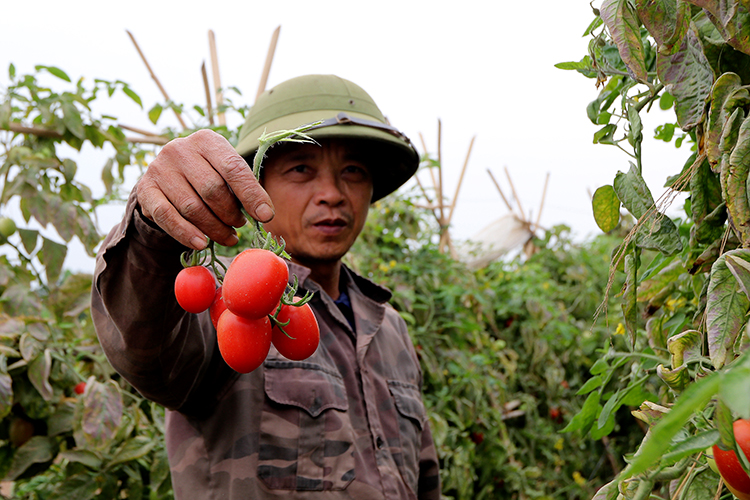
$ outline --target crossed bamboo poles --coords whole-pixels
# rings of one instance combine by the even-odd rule
[[[450,235],[450,227],[456,207],[459,195],[476,137],[472,137],[463,163],[454,195],[448,206],[444,194],[442,152],[442,123],[438,119],[437,146],[437,161],[435,165],[429,165],[428,170],[436,199],[432,200],[419,176],[414,177],[428,205],[423,207],[431,210],[440,228],[439,251],[444,252],[447,248],[453,258],[458,257]],[[487,171],[509,212],[517,218],[533,233],[538,229],[542,229],[540,222],[546,196],[550,174],[548,172],[545,179],[541,200],[537,215],[536,221],[531,222],[532,214],[525,214],[510,174],[508,168],[504,167],[505,172],[518,213],[514,209],[489,168]],[[423,136],[420,132],[420,138],[423,149],[426,153],[427,149]],[[437,175],[433,172],[437,168]]]

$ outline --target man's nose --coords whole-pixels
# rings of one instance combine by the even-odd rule
[[[343,187],[340,179],[334,175],[329,174],[321,176],[317,196],[317,202],[320,203],[335,206],[343,202],[344,200],[344,196]]]

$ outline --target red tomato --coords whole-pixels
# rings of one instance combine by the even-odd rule
[[[216,287],[214,277],[208,269],[202,266],[192,266],[181,270],[178,274],[175,280],[175,296],[180,306],[188,312],[195,313],[199,313],[204,311],[209,308],[214,299]]]
[[[317,321],[308,303],[301,306],[282,305],[277,318],[282,324],[289,320],[289,324],[283,327],[284,333],[275,324],[272,330],[272,343],[283,356],[292,360],[304,360],[311,356],[316,350],[319,344],[320,335]]]
[[[83,394],[85,391],[86,386],[86,382],[80,382],[74,386],[74,392],[79,395]]]
[[[257,319],[251,319],[239,316],[227,310],[220,317],[217,324],[217,339],[220,352],[224,360],[231,368],[240,373],[248,373],[259,367],[266,358],[271,346],[271,324],[267,315]]]
[[[218,321],[221,315],[227,308],[222,296],[222,286],[219,286],[216,290],[215,294],[214,299],[209,309],[211,320],[215,328],[217,327]]]
[[[240,253],[233,261],[226,272],[223,283],[223,298],[227,308],[237,315],[249,318],[259,318],[273,313],[275,308],[284,292],[288,283],[289,275],[286,263],[271,251],[260,249],[247,249]]]
[[[731,486],[731,491],[739,498],[744,499],[740,494],[745,495],[745,498],[750,498],[750,478],[741,465],[736,455],[733,450],[721,450],[717,444],[713,446],[714,459],[719,471],[727,486]],[[734,422],[733,427],[735,440],[746,456],[750,457],[750,420],[744,419],[740,419]]]

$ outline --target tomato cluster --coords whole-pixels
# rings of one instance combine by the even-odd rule
[[[186,267],[178,275],[175,281],[175,295],[180,306],[188,312],[199,313],[208,310],[216,331],[219,350],[226,363],[237,372],[248,373],[259,367],[267,357],[272,343],[283,356],[293,360],[304,360],[314,353],[319,343],[319,328],[312,310],[307,302],[292,303],[284,297],[290,277],[286,263],[274,253],[266,249],[250,248],[237,255],[225,273],[221,284],[217,289],[214,277],[207,268],[199,265]]]
[[[750,500],[750,477],[744,469],[737,456],[733,450],[723,450],[717,445],[713,445],[713,451],[714,459],[717,467],[726,485],[735,496],[741,500]],[[750,420],[744,419],[738,419],[733,424],[733,430],[736,443],[746,457],[750,457]]]

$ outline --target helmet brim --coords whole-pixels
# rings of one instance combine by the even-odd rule
[[[328,126],[319,127],[306,133],[311,137],[317,139],[339,138],[365,140],[370,141],[383,151],[381,157],[385,159],[372,173],[373,181],[373,194],[371,202],[375,202],[396,190],[415,174],[419,164],[419,154],[407,138],[397,136],[385,130],[353,123],[335,123]],[[244,135],[236,147],[237,152],[251,164],[258,147],[258,140],[264,132],[273,132],[279,130],[289,130],[320,121],[328,121],[336,118],[340,110],[313,110],[286,115],[272,120]],[[347,110],[347,114],[356,120],[372,121],[372,116]]]

